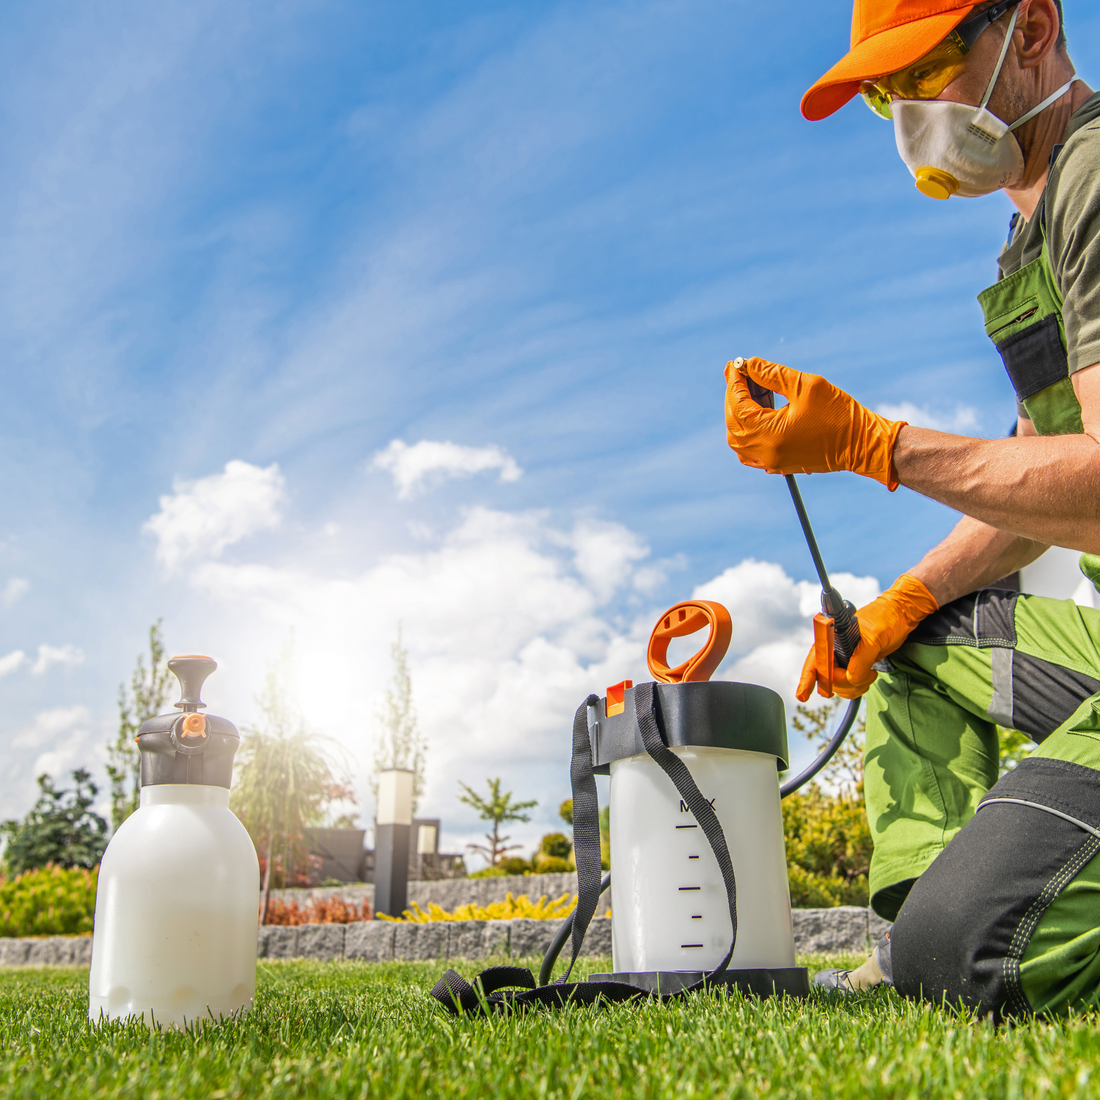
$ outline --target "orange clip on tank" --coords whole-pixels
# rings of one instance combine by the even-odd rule
[[[655,626],[648,643],[647,656],[648,667],[655,680],[666,683],[677,683],[707,681],[718,667],[727,652],[732,636],[732,624],[728,610],[722,605],[713,601],[692,600],[677,604],[664,613]],[[706,643],[695,655],[674,668],[670,668],[667,663],[668,647],[671,639],[692,634],[708,626],[710,630]]]
[[[633,682],[628,679],[618,684],[609,686],[606,692],[606,711],[608,718],[625,712],[625,691],[633,687]]]
[[[818,680],[818,693],[825,698],[833,698],[834,652],[834,619],[821,613],[814,615],[814,659]]]

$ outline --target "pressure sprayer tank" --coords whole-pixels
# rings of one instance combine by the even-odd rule
[[[120,826],[107,847],[99,870],[89,987],[90,1019],[141,1017],[147,1025],[189,1025],[250,1009],[254,999],[259,885],[258,860],[248,833],[228,807],[233,758],[240,741],[238,731],[228,719],[202,714],[201,685],[217,666],[208,656],[180,656],[167,663],[183,688],[178,714],[159,715],[144,722],[136,738],[141,758],[140,807]]]
[[[657,682],[655,709],[666,745],[686,764],[699,790],[712,804],[728,845],[736,878],[737,938],[727,977],[756,992],[807,992],[806,969],[796,966],[778,774],[789,766],[783,699],[769,688],[734,682],[708,682],[728,644],[728,612],[720,605],[693,600],[671,609],[659,622],[650,644],[649,664]],[[591,732],[595,773],[610,775],[610,848],[613,868],[611,894],[614,975],[599,975],[672,992],[716,967],[728,951],[733,934],[726,891],[718,863],[703,832],[668,776],[643,747],[631,682],[624,681],[600,700]],[[673,670],[664,662],[668,639],[692,632],[717,614],[722,619],[703,651]]]

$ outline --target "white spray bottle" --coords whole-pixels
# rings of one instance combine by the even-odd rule
[[[99,871],[89,986],[89,1019],[139,1017],[148,1025],[189,1025],[249,1010],[254,999],[259,885],[258,859],[248,833],[228,807],[233,759],[240,740],[236,727],[224,718],[202,714],[201,685],[218,665],[209,657],[189,655],[172,658],[167,665],[181,683],[180,713],[159,715],[143,723],[136,739],[141,756],[140,808],[123,823],[107,846]]]

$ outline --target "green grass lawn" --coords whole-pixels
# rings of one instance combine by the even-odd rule
[[[392,1100],[432,1097],[728,1097],[1052,1097],[1100,1095],[1100,1018],[1092,1016],[1057,1022],[1034,1021],[1000,1030],[960,1015],[910,1004],[888,992],[841,1000],[834,994],[813,993],[805,1002],[698,996],[666,1007],[654,1004],[587,1007],[478,1020],[454,1019],[437,1008],[427,993],[443,969],[436,963],[261,962],[256,1010],[242,1020],[189,1033],[150,1032],[131,1024],[90,1028],[86,1018],[87,969],[0,970],[0,1097],[118,1098],[377,1097]],[[608,961],[587,960],[583,973],[608,968]],[[455,967],[469,977],[486,963]],[[826,960],[803,960],[816,969]]]

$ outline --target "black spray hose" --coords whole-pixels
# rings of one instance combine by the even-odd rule
[[[816,776],[835,754],[853,726],[859,710],[860,699],[856,698],[850,702],[845,714],[832,738],[815,760],[802,773],[780,785],[780,797],[784,798],[794,793]],[[575,913],[571,913],[560,925],[545,953],[540,968],[538,980],[540,986],[549,985],[553,969],[562,950],[572,934]],[[611,885],[611,872],[603,876],[601,884],[601,896]]]
[[[780,797],[784,798],[794,793],[816,776],[835,754],[853,726],[860,706],[859,697],[850,701],[847,709],[835,733],[818,757],[802,773],[780,785]]]

